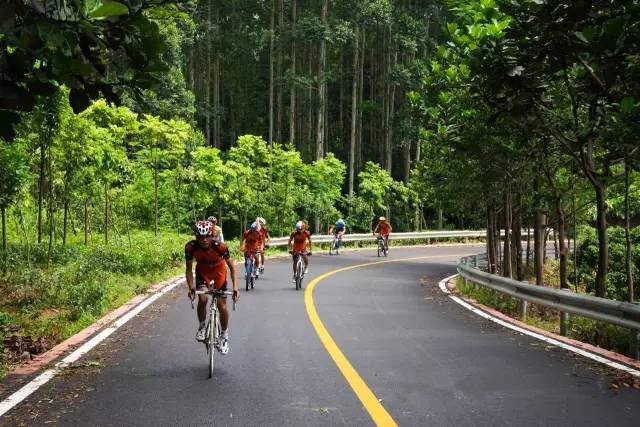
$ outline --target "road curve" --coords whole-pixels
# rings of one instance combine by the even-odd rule
[[[455,272],[455,262],[460,256],[477,252],[479,248],[455,246],[405,249],[392,248],[389,259],[397,262],[363,266],[331,275],[316,283],[312,301],[324,326],[339,349],[398,426],[449,425],[635,425],[640,408],[640,392],[630,389],[610,390],[608,373],[598,364],[508,330],[476,316],[440,294],[437,281]],[[265,276],[251,293],[243,293],[230,327],[231,351],[216,367],[213,380],[208,380],[204,347],[194,341],[196,319],[182,287],[166,295],[99,345],[72,368],[66,370],[0,419],[1,425],[44,425],[89,426],[152,425],[282,426],[373,425],[372,418],[325,348],[310,321],[302,292],[293,289],[289,260],[269,260]],[[305,285],[315,277],[339,268],[379,261],[373,250],[360,250],[332,257],[315,253]]]

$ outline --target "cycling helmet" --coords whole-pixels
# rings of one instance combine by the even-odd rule
[[[339,218],[336,223],[336,224],[340,225],[344,225],[345,223],[343,219],[341,218]]]
[[[295,226],[296,230],[300,231],[305,229],[305,225],[304,221],[298,221]]]
[[[262,225],[266,225],[266,220],[262,217],[257,217],[256,220],[256,222],[260,223]]]
[[[211,236],[213,233],[213,223],[207,220],[202,220],[195,223],[194,230],[196,236]]]
[[[217,218],[214,216],[210,216],[206,219],[215,225],[216,223],[217,225]]]
[[[254,223],[251,223],[249,228],[252,230],[258,230],[258,223],[256,222],[252,222]]]
[[[384,216],[380,216],[382,217],[379,217],[379,221],[386,221],[386,218]]]

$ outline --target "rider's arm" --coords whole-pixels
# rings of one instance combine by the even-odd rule
[[[291,233],[290,238],[288,242],[288,250],[291,251],[292,251],[293,247],[292,249],[292,243],[294,239],[293,234],[292,235]]]
[[[313,252],[313,243],[311,237],[311,236],[308,237],[309,247],[309,251],[312,252]]]
[[[245,236],[243,235],[241,239],[240,247],[240,251],[244,251],[245,241]]]
[[[232,283],[232,289],[234,292],[234,297],[235,299],[238,294],[238,290],[236,273],[235,266],[234,262],[232,258],[228,258],[225,260],[230,272]]]
[[[378,231],[380,227],[380,224],[378,223],[373,231],[373,234],[376,234]]]
[[[186,269],[185,274],[187,286],[189,291],[191,291],[195,290],[194,283],[193,284],[194,279],[193,274],[193,260],[191,259],[187,259],[186,262]]]
[[[332,232],[334,231],[334,226],[330,226],[328,233],[329,235],[333,233]]]

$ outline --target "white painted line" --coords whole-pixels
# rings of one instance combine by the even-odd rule
[[[138,314],[162,296],[173,289],[177,286],[183,283],[183,279],[177,279],[143,301],[134,308],[119,318],[106,328],[55,365],[55,367],[47,370],[41,374],[0,403],[0,417],[25,399],[39,388],[50,380],[61,370],[79,359]]]
[[[497,318],[475,307],[456,296],[452,295],[445,285],[452,278],[457,276],[457,274],[444,279],[439,282],[439,286],[443,293],[447,294],[452,300],[478,315],[484,318],[492,321],[500,325],[520,333],[524,334],[553,345],[575,353],[608,366],[624,371],[636,377],[640,377],[640,371],[614,361],[608,359],[596,354],[557,340],[517,326]]]

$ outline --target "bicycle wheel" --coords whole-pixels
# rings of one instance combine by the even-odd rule
[[[301,288],[302,276],[303,271],[302,268],[302,262],[300,258],[299,258],[296,265],[296,279],[295,283],[296,287],[296,290],[299,290]]]
[[[386,243],[383,246],[383,252],[385,257],[387,257],[388,251],[388,247]]]
[[[209,356],[209,378],[212,378],[214,367],[214,359],[218,336],[217,329],[218,327],[217,310],[211,312],[210,318],[209,333],[209,346],[208,350]],[[215,305],[215,300],[211,302]]]
[[[382,248],[381,247],[381,243],[379,239],[378,241],[377,252],[377,256],[380,257],[381,255]]]
[[[249,291],[250,287],[250,283],[251,271],[249,265],[249,259],[245,259],[245,275],[246,291]]]
[[[329,249],[329,254],[330,256],[333,255],[334,244],[335,238],[334,241],[331,242]]]

